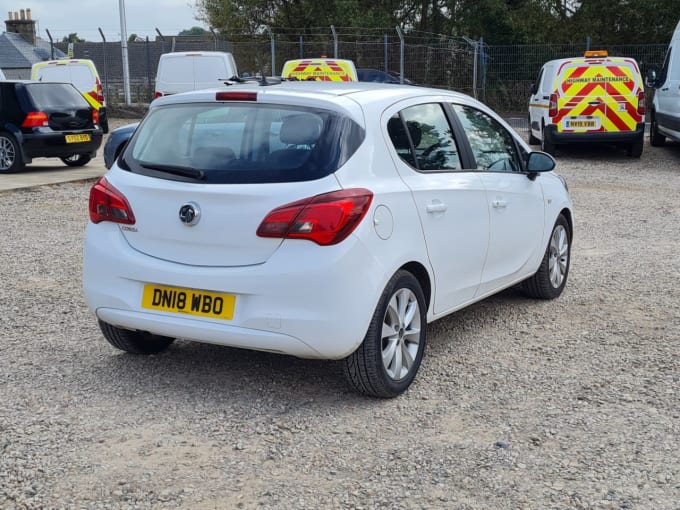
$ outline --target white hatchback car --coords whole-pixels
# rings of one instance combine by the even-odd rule
[[[554,160],[545,153],[533,152],[498,115],[468,96],[442,90],[368,83],[285,82],[269,86],[247,84],[160,98],[154,101],[120,158],[91,189],[84,252],[84,291],[105,338],[115,347],[133,353],[151,354],[165,349],[177,338],[312,358],[341,359],[349,383],[359,392],[378,397],[394,397],[409,388],[424,355],[427,323],[518,283],[531,296],[550,299],[560,295],[567,281],[573,225],[572,205],[564,179],[553,172]]]

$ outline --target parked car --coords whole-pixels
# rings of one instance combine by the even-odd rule
[[[33,64],[31,71],[31,80],[46,81],[67,82],[73,84],[93,107],[98,110],[100,124],[104,133],[108,133],[107,107],[101,80],[99,74],[93,61],[88,59],[60,59],[40,62]]]
[[[629,156],[639,158],[643,152],[646,108],[644,87],[638,64],[634,59],[625,57],[610,57],[606,51],[587,51],[583,57],[568,58],[549,61],[541,69],[536,82],[532,87],[529,102],[529,143],[540,144],[544,152],[553,153],[558,145],[574,143],[612,143],[624,147]]]
[[[106,169],[110,169],[116,159],[125,147],[125,143],[129,140],[139,123],[139,122],[133,123],[121,126],[111,131],[105,143],[103,153],[104,161]]]
[[[549,154],[531,151],[511,127],[482,103],[460,93],[410,86],[364,83],[284,82],[269,87],[246,84],[155,99],[121,156],[91,190],[84,248],[83,282],[86,299],[110,345],[131,353],[149,354],[163,351],[177,338],[311,358],[340,360],[350,385],[359,392],[378,397],[398,396],[411,385],[423,358],[428,323],[518,283],[530,297],[553,299],[562,293],[568,277],[573,226],[571,202],[565,180],[552,171],[556,163]]]
[[[216,51],[193,51],[191,52],[175,52],[162,54],[159,60],[155,85],[155,97],[208,88],[213,88],[219,85],[221,81],[228,80],[238,75],[237,65],[231,53]]]
[[[0,111],[0,174],[20,171],[36,157],[59,157],[67,166],[83,166],[89,162],[101,144],[103,134],[98,122],[98,111],[88,104],[75,87],[69,83],[60,83],[7,80],[0,82],[0,95],[2,107]]]
[[[680,22],[678,22],[665,56],[662,68],[657,77],[656,70],[650,70],[647,81],[648,85],[655,89],[651,110],[650,129],[650,143],[654,146],[662,146],[667,138],[680,142]]]

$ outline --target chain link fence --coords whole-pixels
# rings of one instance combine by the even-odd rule
[[[385,30],[354,29],[330,27],[326,29],[307,30],[303,33],[283,29],[268,31],[256,36],[239,34],[198,36],[164,36],[127,43],[131,99],[133,103],[149,103],[152,99],[159,56],[165,52],[210,50],[232,52],[242,75],[278,75],[285,61],[289,59],[324,56],[354,60],[356,68],[371,68],[388,72],[417,84],[459,91],[478,98],[500,113],[526,112],[529,90],[541,67],[547,60],[582,55],[588,45],[547,45],[489,46],[482,41],[420,32],[402,33],[399,29]],[[98,68],[109,104],[124,103],[124,94],[121,43],[117,42],[82,42],[72,44],[72,57],[92,59]],[[603,46],[612,55],[636,58],[644,74],[648,68],[660,69],[667,44]],[[57,43],[53,46],[67,54],[69,43]]]

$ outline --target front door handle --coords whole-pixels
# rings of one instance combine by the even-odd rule
[[[426,206],[426,211],[429,213],[437,213],[444,212],[448,209],[447,205],[441,202],[437,201],[431,203]]]
[[[505,200],[499,199],[497,199],[492,201],[492,206],[495,208],[504,208],[507,206],[507,202]]]

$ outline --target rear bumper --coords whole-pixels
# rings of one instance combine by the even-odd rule
[[[66,143],[65,134],[84,134],[79,132],[71,133],[45,132],[26,134],[22,134],[23,139],[22,148],[25,156],[29,158],[40,157],[65,157],[76,154],[94,154],[101,145],[103,137],[102,131],[98,129],[86,132],[92,136],[90,142]]]
[[[546,134],[551,142],[557,144],[580,143],[608,143],[631,142],[639,138],[644,137],[645,123],[637,123],[636,129],[632,131],[602,132],[583,132],[573,133],[557,132],[557,125],[550,125],[546,127]]]

